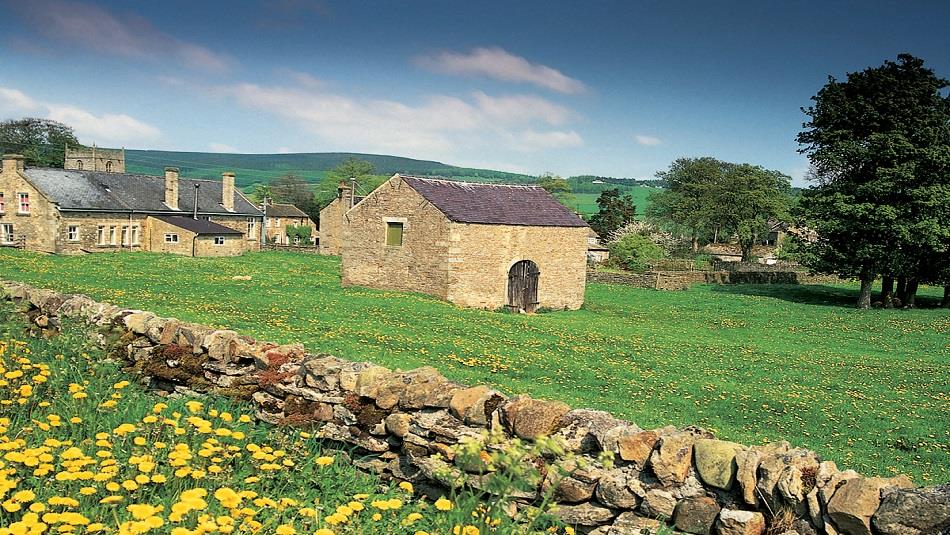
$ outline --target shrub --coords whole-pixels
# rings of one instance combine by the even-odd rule
[[[666,257],[664,250],[647,237],[637,234],[628,234],[613,242],[608,245],[610,256],[609,262],[616,267],[621,267],[633,271],[642,272],[648,268],[648,261]]]

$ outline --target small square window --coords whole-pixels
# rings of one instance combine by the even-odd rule
[[[164,240],[167,243],[178,243],[179,239],[179,238],[178,234],[170,233],[166,234],[165,233]]]
[[[403,243],[403,236],[404,224],[400,222],[386,222],[386,246],[401,246]]]
[[[18,214],[30,214],[30,202],[29,193],[18,193]]]
[[[215,236],[214,239],[214,245],[224,245],[225,243],[225,237],[221,236]]]
[[[79,225],[69,225],[67,232],[67,239],[70,241],[79,241]]]

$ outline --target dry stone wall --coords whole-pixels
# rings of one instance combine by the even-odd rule
[[[455,446],[490,429],[527,441],[542,435],[560,438],[567,449],[585,458],[584,468],[560,479],[547,479],[537,491],[520,497],[527,508],[543,489],[553,490],[559,516],[582,532],[599,535],[639,535],[661,532],[732,535],[824,534],[833,535],[916,535],[946,533],[950,526],[950,485],[915,489],[907,477],[884,478],[864,477],[851,470],[842,471],[813,452],[781,442],[755,447],[715,439],[709,432],[693,427],[646,430],[603,411],[571,408],[564,403],[509,396],[487,386],[470,387],[449,381],[431,366],[404,372],[365,362],[351,362],[324,354],[312,354],[299,344],[280,345],[259,341],[236,333],[100,303],[81,295],[67,295],[11,282],[0,282],[1,296],[18,304],[37,328],[55,329],[63,317],[75,318],[97,327],[101,342],[152,387],[170,395],[221,394],[253,402],[259,419],[275,424],[314,428],[322,438],[354,446],[362,455],[356,464],[381,476],[437,486],[437,471],[453,463]],[[598,460],[606,451],[615,461],[606,466]]]

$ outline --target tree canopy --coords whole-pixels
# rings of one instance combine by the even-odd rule
[[[621,195],[619,187],[602,191],[597,200],[599,211],[590,218],[589,225],[601,238],[605,239],[621,227],[635,220],[636,216],[636,208],[631,194]]]
[[[571,183],[567,180],[551,173],[544,173],[538,177],[537,185],[544,189],[566,206],[572,209],[576,209],[577,201],[573,193]]]
[[[380,185],[388,177],[377,176],[374,165],[370,162],[353,158],[349,158],[335,168],[327,172],[326,178],[317,186],[317,202],[321,209],[329,204],[338,194],[339,183],[343,182],[350,184],[353,179],[357,184],[357,194],[366,194]]]
[[[75,147],[80,145],[72,128],[66,125],[52,120],[36,118],[24,118],[15,120],[8,120],[0,123],[0,152],[5,153],[16,153],[24,155],[26,165],[40,167],[64,168],[65,148],[67,144]]]
[[[693,250],[697,251],[701,241],[714,240],[721,236],[734,236],[742,251],[742,260],[751,259],[753,246],[762,241],[769,229],[769,222],[787,220],[790,201],[790,177],[782,173],[746,163],[738,164],[721,161],[711,157],[695,158],[680,158],[673,162],[668,170],[657,173],[657,177],[668,182],[668,189],[651,193],[646,216],[658,225],[690,238]]]
[[[319,220],[320,207],[316,201],[313,184],[307,182],[300,177],[291,173],[273,180],[264,188],[257,190],[261,194],[269,194],[273,202],[292,204],[306,213],[314,221]]]
[[[917,284],[926,282],[950,285],[946,268],[950,247],[950,97],[941,93],[950,83],[939,77],[918,58],[902,53],[896,61],[885,61],[883,65],[848,74],[844,82],[831,77],[825,86],[812,98],[814,105],[802,110],[809,117],[797,139],[812,165],[811,178],[817,185],[805,191],[800,202],[799,215],[803,223],[818,233],[818,241],[803,244],[804,260],[813,270],[862,280],[858,307],[869,308],[872,283],[879,274],[884,277],[883,303],[891,304],[891,287],[896,277],[903,301],[912,305]]]

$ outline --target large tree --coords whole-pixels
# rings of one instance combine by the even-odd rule
[[[320,206],[317,204],[314,192],[314,185],[307,182],[295,174],[291,173],[272,180],[266,189],[271,196],[273,202],[293,204],[306,213],[312,220],[317,221],[319,217]]]
[[[656,177],[667,182],[667,188],[650,194],[647,210],[647,217],[663,227],[689,237],[694,251],[698,251],[700,240],[711,235],[718,229],[716,218],[715,196],[716,184],[721,182],[727,164],[711,157],[698,158],[679,158],[673,162],[668,170],[657,172]]]
[[[317,189],[317,203],[323,208],[337,197],[339,184],[343,182],[350,184],[355,180],[357,187],[357,194],[365,194],[374,189],[386,179],[375,174],[375,166],[370,162],[353,158],[349,158],[335,168],[327,172],[326,178],[321,182]]]
[[[571,183],[565,179],[552,173],[544,173],[538,177],[537,185],[544,189],[564,205],[575,211],[577,207],[577,200],[573,193]]]
[[[770,222],[787,220],[790,201],[790,177],[780,172],[749,164],[728,164],[719,182],[715,187],[712,194],[714,200],[713,218],[720,226],[733,234],[740,247],[743,261],[751,260],[753,246],[763,241],[769,230]]]
[[[14,120],[10,120],[0,123],[0,153],[16,153],[24,155],[26,165],[40,167],[64,168],[65,148],[67,144],[76,147],[79,143],[72,128],[64,124],[52,120],[36,118],[25,118]]]
[[[631,194],[622,195],[619,188],[603,190],[597,200],[599,211],[590,217],[589,226],[604,240],[608,239],[610,235],[623,226],[634,221],[636,217],[636,208]]]
[[[896,61],[885,61],[884,65],[849,74],[844,82],[832,77],[813,99],[814,105],[802,110],[809,117],[797,139],[812,163],[815,186],[804,193],[800,205],[803,222],[817,232],[819,240],[809,245],[805,260],[816,271],[861,279],[858,307],[869,308],[873,280],[883,274],[885,302],[894,279],[901,279],[905,302],[913,303],[917,284],[928,276],[928,269],[947,256],[950,243],[950,97],[941,93],[950,83],[934,74],[919,58],[902,53]]]

